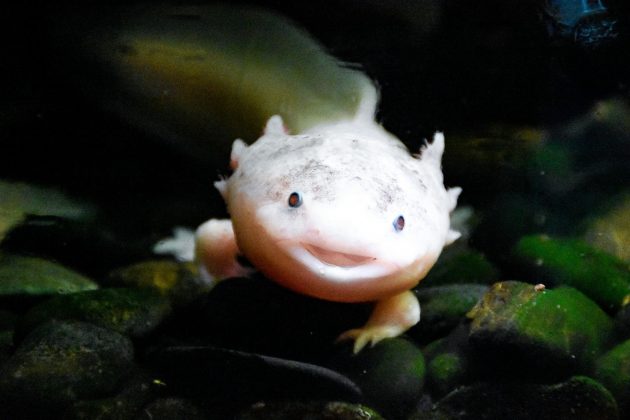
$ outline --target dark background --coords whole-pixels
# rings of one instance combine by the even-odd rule
[[[585,50],[548,33],[543,11],[544,2],[532,0],[438,0],[421,2],[339,0],[318,2],[292,2],[270,1],[245,2],[279,11],[300,24],[324,44],[335,57],[360,66],[380,87],[382,99],[378,119],[414,150],[437,129],[472,132],[494,122],[519,125],[560,124],[586,111],[596,100],[613,96],[627,98],[630,72],[627,35],[628,7],[623,1],[609,2],[610,12],[619,19],[622,32],[617,40],[596,50]],[[75,83],[75,75],[81,73],[81,59],[61,53],[51,27],[73,23],[82,13],[106,15],[124,2],[93,1],[89,2],[63,1],[44,4],[28,2],[6,6],[0,16],[3,44],[0,67],[0,178],[56,186],[71,194],[90,199],[114,215],[138,213],[134,219],[162,229],[174,223],[194,225],[208,213],[224,211],[211,185],[218,171],[209,170],[172,147],[102,109],[97,98],[91,97]],[[157,196],[168,197],[169,206],[150,202]],[[444,171],[451,186],[466,180],[450,178]],[[208,196],[191,205],[202,193]]]

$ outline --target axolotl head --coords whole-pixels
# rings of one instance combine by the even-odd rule
[[[239,140],[233,144],[232,159],[233,175],[226,181],[216,183],[226,199],[239,249],[267,277],[294,291],[327,300],[351,302],[378,300],[399,293],[416,285],[426,274],[437,259],[444,245],[455,239],[460,234],[450,230],[449,213],[455,206],[459,189],[445,190],[440,165],[444,142],[440,133],[423,151],[421,157],[413,157],[397,139],[376,124],[348,122],[318,127],[300,135],[287,134],[279,117],[273,117],[268,123],[263,136],[249,147]]]

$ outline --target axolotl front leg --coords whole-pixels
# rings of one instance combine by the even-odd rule
[[[202,224],[196,231],[195,258],[200,267],[201,274],[215,281],[227,278],[247,276],[254,271],[250,268],[244,267],[238,263],[237,257],[240,253],[236,242],[231,220],[227,219],[212,219]]]
[[[395,295],[377,302],[369,319],[365,326],[345,332],[338,339],[338,341],[350,339],[355,339],[353,350],[356,354],[368,344],[373,345],[386,338],[397,337],[419,322],[421,313],[420,305],[416,297],[412,291],[405,291],[405,292]]]

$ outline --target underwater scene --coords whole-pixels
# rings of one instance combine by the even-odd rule
[[[627,419],[630,413],[630,5],[622,0],[390,0],[140,2],[63,0],[55,3],[13,2],[0,16],[3,40],[0,88],[0,419],[106,420],[157,419],[382,419],[405,420],[532,419]]]

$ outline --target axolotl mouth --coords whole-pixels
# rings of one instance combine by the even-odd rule
[[[369,255],[364,255],[344,250],[340,250],[322,246],[307,242],[299,242],[287,248],[288,254],[305,268],[313,273],[317,276],[332,282],[348,282],[372,279],[391,274],[399,269],[397,265]]]
[[[375,257],[353,254],[333,250],[324,248],[311,244],[305,243],[301,243],[305,250],[322,262],[329,265],[348,268],[366,264],[377,260]]]

